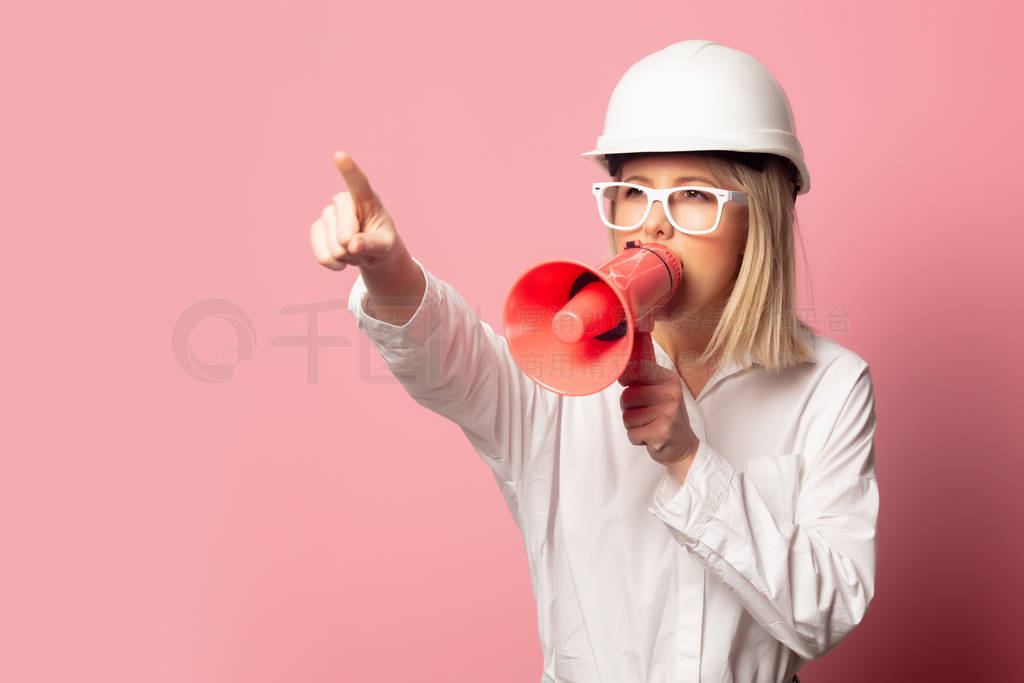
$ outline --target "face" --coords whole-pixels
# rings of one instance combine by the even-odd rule
[[[676,230],[668,220],[661,202],[655,201],[644,223],[632,230],[613,230],[612,235],[616,253],[621,252],[627,241],[655,242],[667,246],[680,260],[683,267],[683,277],[679,288],[668,306],[669,311],[699,309],[710,304],[723,305],[727,295],[727,290],[737,274],[742,253],[746,242],[748,207],[734,202],[725,202],[720,223],[712,233],[692,235]],[[631,159],[622,166],[618,180],[660,189],[684,185],[706,186],[730,190],[741,189],[723,183],[712,175],[706,163],[695,153],[649,155]]]

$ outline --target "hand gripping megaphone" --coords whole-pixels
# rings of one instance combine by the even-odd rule
[[[656,313],[669,301],[681,282],[682,264],[664,245],[629,241],[622,251],[595,268],[570,260],[549,261],[529,269],[517,279],[506,298],[503,319],[505,335],[512,355],[519,368],[540,385],[562,395],[581,396],[602,391],[621,376],[630,362],[643,358],[653,361],[653,345],[641,335],[651,335]]]

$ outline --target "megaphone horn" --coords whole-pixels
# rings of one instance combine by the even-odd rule
[[[549,261],[529,269],[516,280],[506,299],[504,313],[505,335],[512,355],[519,367],[538,384],[563,395],[587,395],[601,391],[621,376],[634,352],[637,335],[651,333],[655,313],[674,295],[681,281],[683,265],[664,245],[629,241],[622,251],[595,268],[570,260]]]

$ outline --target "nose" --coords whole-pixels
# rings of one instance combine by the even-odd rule
[[[651,240],[663,240],[671,237],[674,229],[667,217],[665,207],[661,200],[654,200],[647,216],[642,225],[642,230],[645,237]]]

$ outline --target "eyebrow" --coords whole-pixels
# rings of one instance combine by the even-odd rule
[[[715,185],[715,182],[703,176],[682,176],[675,179],[673,183],[687,182],[692,181],[701,181],[711,185]],[[633,175],[621,182],[629,182],[632,180],[638,180],[649,183],[650,181],[647,177],[640,175]]]

